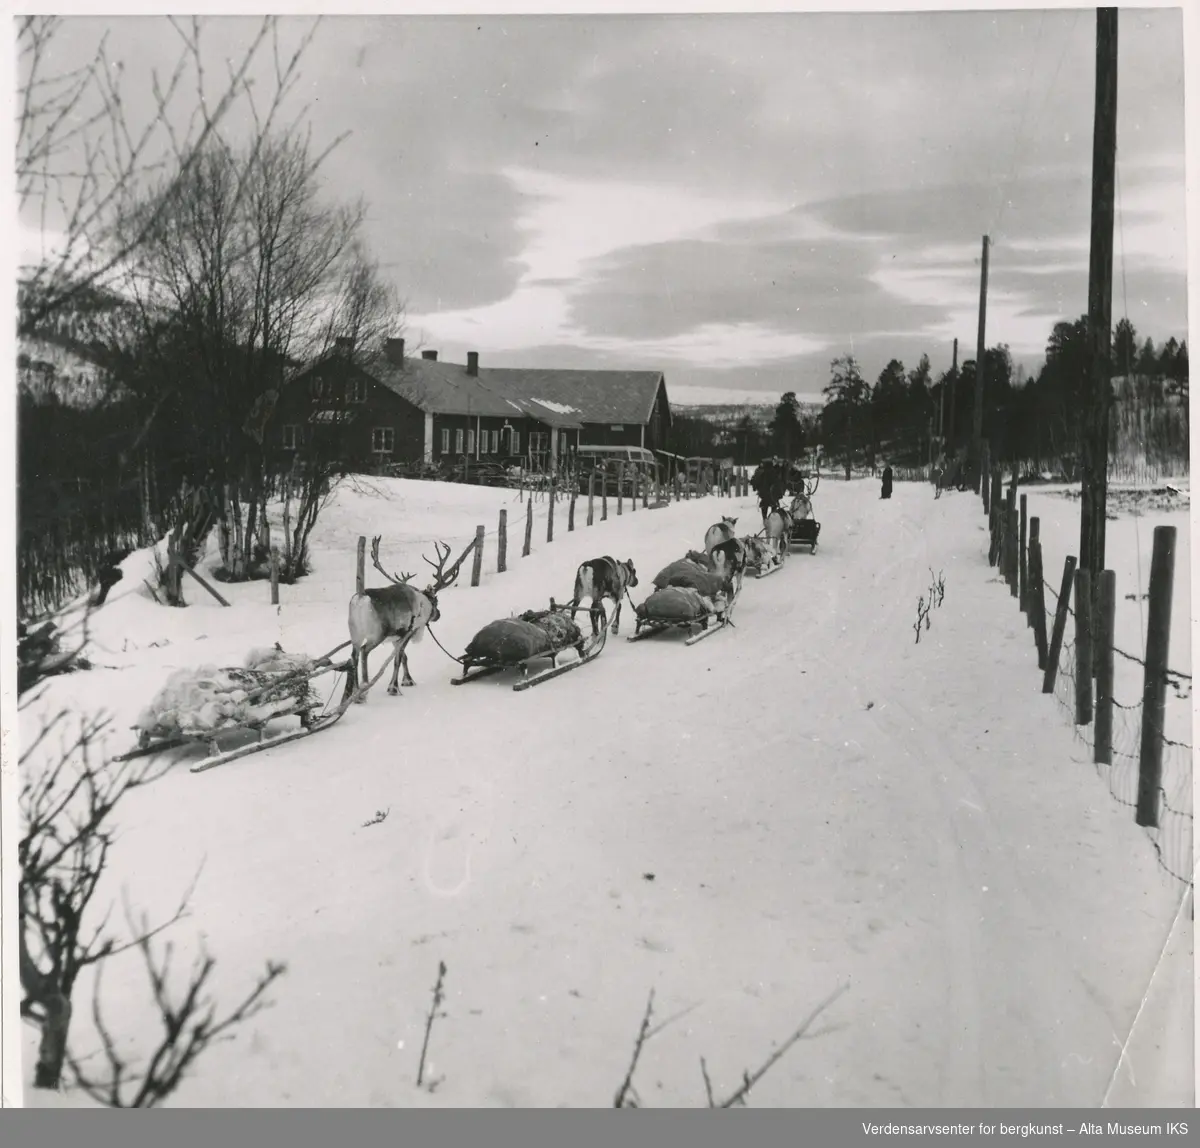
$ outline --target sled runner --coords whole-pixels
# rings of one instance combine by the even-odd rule
[[[494,621],[478,632],[468,645],[462,662],[463,674],[451,680],[451,684],[458,685],[518,668],[522,676],[513,685],[513,691],[523,691],[552,678],[560,676],[596,658],[604,647],[608,628],[602,626],[597,634],[586,638],[574,619],[574,614],[584,607],[558,606],[552,598],[547,611],[528,611],[518,617]],[[558,658],[572,648],[578,654],[577,659],[559,665]],[[551,667],[530,674],[532,664],[550,659]]]

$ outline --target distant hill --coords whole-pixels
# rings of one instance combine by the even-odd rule
[[[773,416],[778,400],[760,404],[671,404],[674,416],[688,418],[701,418],[711,424],[722,427],[734,427],[748,415],[755,428],[765,431]],[[821,404],[800,402],[801,417],[819,413],[822,408]]]

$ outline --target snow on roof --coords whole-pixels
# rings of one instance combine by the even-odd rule
[[[532,398],[531,401],[557,413],[564,414],[572,414],[579,413],[579,409],[575,407],[539,398]]]

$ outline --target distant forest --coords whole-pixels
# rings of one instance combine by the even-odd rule
[[[678,409],[671,428],[674,448],[679,454],[730,456],[753,465],[766,456],[801,457],[819,447],[831,465],[871,466],[884,458],[897,468],[925,468],[944,446],[948,453],[966,444],[971,434],[977,366],[974,358],[934,378],[926,355],[910,370],[898,358],[889,361],[873,384],[864,379],[854,356],[833,359],[822,406],[801,405],[794,392],[785,393],[773,407],[687,407]],[[1028,473],[1050,473],[1070,479],[1076,478],[1081,420],[1087,383],[1086,316],[1055,324],[1047,342],[1044,362],[1036,375],[1026,378],[1014,365],[1008,345],[991,346],[985,354],[984,435],[990,440],[993,457]],[[1187,473],[1189,460],[1188,347],[1174,336],[1158,347],[1149,337],[1141,341],[1132,323],[1122,319],[1114,330],[1110,430],[1110,474],[1116,479]]]

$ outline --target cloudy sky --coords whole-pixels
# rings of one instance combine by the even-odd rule
[[[1050,11],[639,16],[326,16],[308,49],[290,111],[304,106],[318,145],[349,131],[323,171],[330,196],[367,199],[370,247],[407,301],[407,337],[457,362],[476,349],[484,364],[663,368],[676,401],[737,391],[818,393],[833,357],[853,352],[871,380],[892,356],[911,366],[926,352],[937,370],[948,368],[955,336],[963,359],[974,355],[981,236],[992,235],[987,342],[1008,342],[1018,360],[1035,370],[1053,322],[1086,312],[1095,36],[1094,8]],[[1179,10],[1123,9],[1120,20],[1118,219],[1113,319],[1127,311],[1143,337],[1187,334],[1182,21]],[[177,34],[160,18],[71,21],[71,49],[83,53],[103,33],[134,97],[152,62],[168,71],[178,52]],[[213,59],[237,54],[258,21],[215,18],[206,35]],[[312,20],[284,19],[284,45],[297,42]]]

